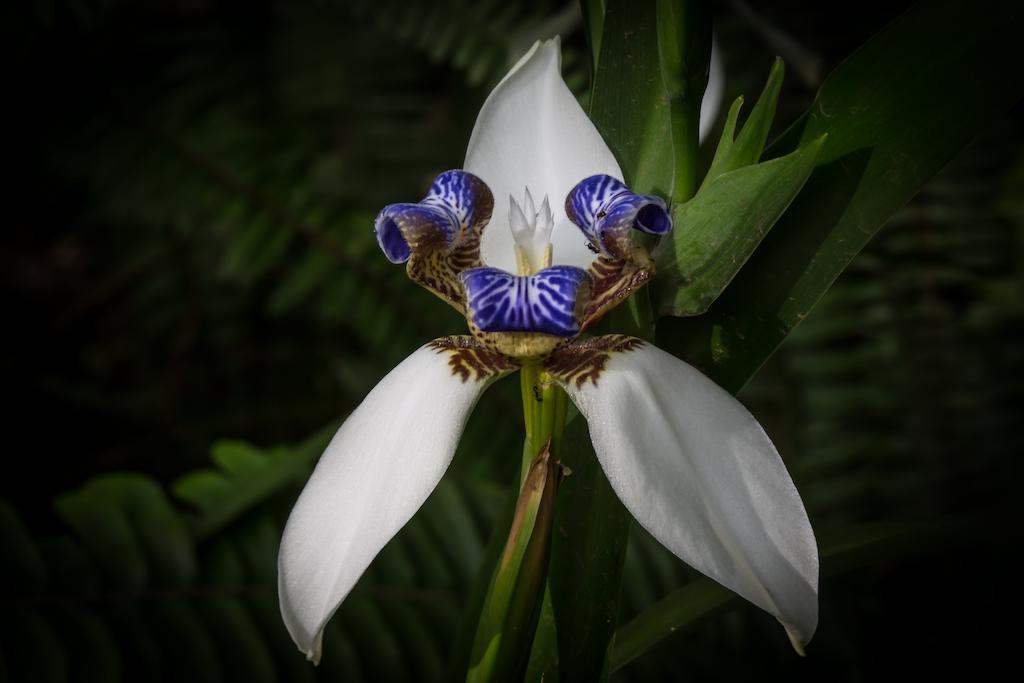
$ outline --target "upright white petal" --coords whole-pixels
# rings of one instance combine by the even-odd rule
[[[804,507],[777,451],[755,418],[735,399],[691,366],[646,343],[637,350],[613,354],[596,383],[569,384],[565,387],[587,421],[596,454],[615,492],[641,525],[672,552],[697,569],[774,615],[782,622],[798,649],[812,637],[817,623],[818,556],[815,540]]]
[[[554,263],[587,267],[595,256],[586,247],[586,237],[565,217],[564,204],[567,193],[581,180],[594,174],[607,174],[622,180],[621,171],[613,155],[562,79],[560,69],[560,47],[558,38],[536,44],[511,70],[488,97],[481,109],[469,142],[464,169],[482,178],[489,186],[495,198],[492,219],[484,231],[481,248],[483,261],[489,266],[516,273],[514,246],[509,225],[509,194],[519,199],[527,188],[539,203],[548,198],[554,217],[552,238]]]
[[[458,377],[448,365],[449,355],[424,345],[391,371],[372,391],[342,425],[321,458],[289,517],[282,540],[278,560],[280,606],[287,628],[299,648],[313,661],[319,660],[322,631],[325,624],[379,551],[412,517],[438,483],[453,457],[467,420],[481,393],[493,378]]]
[[[713,40],[709,71],[709,80],[702,98],[699,122],[699,138],[703,142],[714,125],[719,113],[724,93],[725,72],[717,42]]]

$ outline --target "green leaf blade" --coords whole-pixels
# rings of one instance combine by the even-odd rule
[[[731,392],[739,389],[807,313],[878,229],[977,134],[978,129],[1009,108],[1024,92],[1024,59],[1015,46],[1024,24],[1019,8],[1011,3],[990,1],[967,6],[948,0],[919,4],[890,24],[841,64],[827,79],[809,112],[768,151],[775,156],[794,150],[823,134],[829,134],[808,184],[736,278],[702,318],[665,318],[658,328],[659,344],[686,358]]]
[[[760,159],[773,121],[784,76],[784,63],[780,58],[776,58],[763,91],[738,135],[734,138],[734,132],[739,113],[743,103],[743,97],[738,98],[730,108],[720,141],[710,168],[702,184],[702,188],[726,173],[755,163]]]
[[[659,268],[659,310],[663,315],[688,316],[702,314],[727,286],[800,191],[813,169],[825,139],[820,138],[786,156],[759,164],[744,166],[723,174],[702,189],[694,199],[673,209],[674,230],[672,238],[664,241],[655,254]]]

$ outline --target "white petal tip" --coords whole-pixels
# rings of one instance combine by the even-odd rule
[[[800,636],[794,629],[784,623],[781,622],[784,628],[791,644],[796,653],[801,657],[806,657],[805,644],[804,640]]]
[[[311,662],[316,666],[320,663],[322,652],[322,631],[317,634],[311,647],[307,649],[303,649],[300,645],[299,650],[305,655],[307,660]]]
[[[291,512],[281,540],[278,562],[279,607],[286,627],[301,652],[313,663],[320,660],[322,630],[378,553],[413,516],[440,481],[455,452],[467,420],[481,394],[497,374],[467,382],[451,369],[449,362],[454,347],[439,340],[421,347],[384,377],[342,424],[322,455]],[[409,444],[417,444],[416,458],[409,458]]]

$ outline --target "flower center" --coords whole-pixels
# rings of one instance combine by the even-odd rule
[[[551,236],[554,225],[554,220],[547,195],[543,198],[539,211],[535,206],[533,198],[527,187],[521,204],[510,194],[509,221],[515,244],[515,251],[518,275],[522,276],[535,274],[552,265],[552,253]]]

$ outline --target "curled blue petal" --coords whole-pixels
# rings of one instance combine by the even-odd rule
[[[408,260],[413,252],[437,248],[448,250],[462,242],[469,233],[478,233],[480,228],[490,217],[494,199],[487,185],[475,175],[459,170],[449,170],[437,176],[425,198],[418,203],[404,203],[388,205],[381,210],[375,221],[375,232],[379,246],[392,263],[402,263]]]
[[[555,266],[527,276],[517,276],[495,268],[483,267],[466,270],[461,275],[467,296],[469,316],[476,327],[485,332],[534,332],[570,338],[579,332],[579,322],[577,316],[577,300],[582,288],[589,284],[589,277],[584,270],[570,266]]]
[[[584,179],[571,190],[566,199],[565,210],[569,219],[581,229],[595,247],[604,253],[618,254],[617,244],[627,237],[629,229],[636,229],[649,234],[665,234],[672,230],[672,222],[665,201],[659,197],[633,193],[624,183],[608,175],[596,175]]]
[[[451,246],[458,228],[450,214],[434,208],[420,204],[391,204],[381,210],[375,221],[375,231],[378,243],[387,258],[393,263],[397,264],[406,262],[412,254],[412,244],[419,246],[430,244]]]

